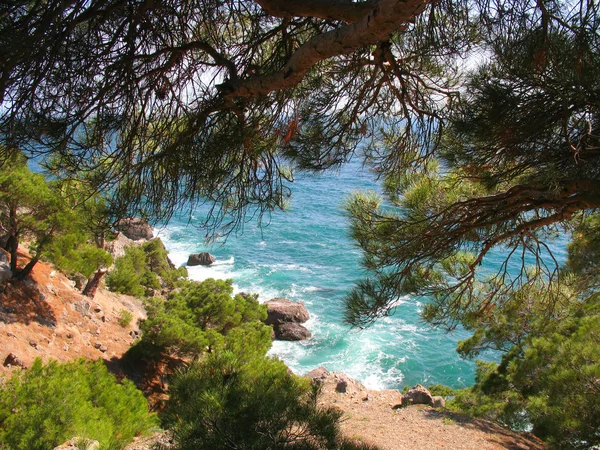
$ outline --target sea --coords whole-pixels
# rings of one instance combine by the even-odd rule
[[[279,357],[297,374],[301,375],[321,365],[330,371],[341,371],[372,389],[400,389],[404,386],[442,384],[456,389],[474,384],[476,364],[472,361],[461,359],[456,351],[457,342],[470,336],[465,330],[458,329],[450,333],[430,326],[421,319],[420,314],[426,299],[408,296],[401,299],[392,315],[378,320],[375,324],[364,330],[353,329],[343,323],[343,300],[356,282],[366,275],[361,263],[361,252],[349,237],[349,221],[344,212],[343,204],[351,193],[358,190],[381,191],[373,173],[356,161],[343,166],[340,170],[317,175],[300,173],[291,185],[292,195],[290,207],[284,212],[273,213],[267,223],[260,227],[254,222],[246,223],[242,232],[232,234],[211,244],[205,242],[205,231],[198,226],[204,221],[203,208],[198,208],[191,217],[189,213],[176,214],[166,225],[158,225],[154,233],[162,239],[170,254],[170,258],[177,266],[186,264],[189,254],[208,251],[217,259],[210,267],[188,267],[189,278],[200,281],[209,278],[232,279],[236,292],[258,293],[261,302],[280,296],[305,303],[311,317],[305,325],[313,335],[310,339],[298,342],[274,341],[269,354]],[[489,271],[498,266],[503,258],[501,252],[483,261]],[[564,258],[564,250],[557,248],[558,258]]]

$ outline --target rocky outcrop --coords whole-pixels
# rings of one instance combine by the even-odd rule
[[[310,338],[312,333],[302,325],[298,323],[292,322],[287,323],[283,323],[276,326],[274,328],[275,339],[280,340],[291,341],[295,341],[304,340]]]
[[[419,384],[417,384],[404,395],[402,400],[403,405],[417,404],[434,405],[433,397],[427,388]]]
[[[306,322],[309,318],[309,314],[303,302],[294,302],[285,298],[275,298],[266,302],[268,315],[265,324],[273,326],[274,334],[274,338],[278,340],[296,341],[310,338],[311,334],[301,323]]]
[[[367,388],[359,382],[340,372],[330,372],[322,366],[310,371],[304,375],[307,378],[311,379],[313,384],[326,384],[334,387],[335,392],[355,397],[359,397],[366,401],[368,393]]]
[[[134,241],[130,239],[123,234],[120,233],[113,241],[106,242],[104,248],[112,255],[114,259],[116,259],[125,255],[125,248],[132,245],[140,245]]]
[[[140,240],[149,240],[153,238],[153,231],[151,227],[148,222],[143,219],[139,218],[128,218],[119,220],[115,226],[115,229],[120,232],[128,238],[135,241]]]
[[[215,262],[214,256],[207,252],[201,252],[203,253],[193,254],[189,255],[187,265],[190,266],[199,266],[197,265],[209,266]]]
[[[444,408],[445,406],[445,399],[441,396],[434,396],[432,397],[433,405],[431,405],[435,408]]]
[[[305,374],[304,376],[312,381],[312,383],[323,383],[327,380],[331,373],[330,373],[325,367],[321,366],[314,369]]]
[[[285,298],[275,298],[265,302],[266,303],[268,311],[268,316],[266,320],[266,324],[273,325],[292,322],[299,323],[305,323],[309,318],[309,314],[303,302],[294,302]]]

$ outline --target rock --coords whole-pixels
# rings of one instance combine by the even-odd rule
[[[9,253],[4,250],[5,249],[0,248],[0,263],[2,263],[9,264],[10,260],[10,258]]]
[[[433,396],[432,399],[433,404],[432,406],[436,408],[444,408],[445,406],[445,399],[441,396]]]
[[[335,390],[340,393],[346,393],[348,389],[348,379],[344,377],[341,377],[337,383],[336,386]]]
[[[305,374],[304,376],[308,378],[312,381],[313,384],[318,383],[324,383],[330,374],[330,372],[322,366],[319,367],[314,369]]]
[[[15,355],[13,353],[9,353],[5,359],[3,364],[5,368],[11,366],[25,368],[25,364]]]
[[[80,290],[82,290],[85,285],[87,284],[88,280],[89,279],[82,274],[77,272],[69,276],[69,279],[75,283],[75,287]]]
[[[128,218],[119,220],[115,226],[115,229],[120,232],[128,238],[134,241],[143,240],[149,240],[153,238],[153,231],[148,222],[140,218]]]
[[[134,245],[138,245],[136,242],[128,238],[123,234],[119,234],[114,240],[105,243],[104,248],[112,255],[114,259],[116,259],[125,255],[125,248]]]
[[[56,447],[52,450],[100,450],[100,445],[98,441],[75,437],[62,444]]]
[[[266,324],[271,325],[280,324],[288,322],[305,323],[309,318],[309,314],[303,302],[294,302],[285,298],[275,298],[265,302],[268,312],[268,316],[265,322]]]
[[[307,339],[311,337],[311,333],[302,325],[294,322],[285,323],[279,324],[274,327],[275,337],[277,340],[296,341],[303,340]]]
[[[79,312],[85,317],[90,317],[90,312],[92,305],[88,300],[84,299],[81,300],[72,304],[72,306],[75,310]]]
[[[107,347],[99,341],[95,343],[94,347],[103,353],[107,351]]]
[[[12,271],[10,270],[10,266],[8,254],[4,250],[0,249],[0,282],[4,282],[12,278]]]
[[[406,395],[403,396],[403,404],[405,403],[405,399],[407,404],[421,404],[432,405],[434,404],[432,394],[423,386],[419,384],[408,391]]]
[[[197,265],[209,266],[215,262],[215,258],[210,253],[206,252],[195,254],[190,254],[188,260],[187,265],[190,266],[199,266]]]

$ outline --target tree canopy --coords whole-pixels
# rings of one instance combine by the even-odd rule
[[[470,30],[467,3],[442,2],[429,6],[424,0],[355,2],[331,1],[156,1],[135,2],[112,0],[51,5],[46,2],[15,1],[0,7],[1,74],[0,79],[0,126],[7,148],[26,147],[35,153],[51,152],[70,173],[92,171],[99,186],[109,188],[117,199],[133,209],[148,209],[151,217],[166,217],[176,208],[206,200],[219,204],[207,225],[215,227],[239,224],[248,208],[258,214],[283,206],[290,192],[286,182],[293,178],[290,168],[298,166],[315,170],[336,165],[348,159],[360,142],[377,140],[394,127],[396,136],[388,136],[401,151],[432,140],[444,103],[454,97],[443,67],[452,67],[452,57],[469,44]],[[391,164],[395,156],[379,154]],[[440,103],[435,96],[447,98]]]
[[[39,1],[13,1],[0,9],[1,74],[0,79],[0,131],[7,150],[21,146],[31,153],[51,153],[53,168],[74,175],[83,173],[130,210],[141,211],[156,219],[168,217],[175,209],[207,201],[214,205],[205,225],[212,230],[239,226],[249,211],[253,216],[285,206],[294,169],[318,170],[331,168],[359,153],[383,181],[385,202],[372,196],[358,196],[349,202],[354,237],[365,253],[365,264],[372,274],[348,297],[348,321],[361,326],[390,311],[399,296],[414,291],[434,298],[425,314],[432,322],[451,327],[465,318],[463,312],[484,313],[521,286],[557,276],[558,263],[543,257],[550,236],[568,229],[600,206],[598,97],[599,35],[598,4],[588,1],[440,0],[372,0],[357,2],[340,0],[142,1],[105,0],[52,5]],[[494,247],[508,255],[496,276],[478,280],[478,266]],[[508,261],[521,261],[521,270],[512,272]]]

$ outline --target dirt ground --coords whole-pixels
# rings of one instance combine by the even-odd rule
[[[540,450],[546,448],[541,441],[527,433],[514,433],[490,422],[474,419],[447,411],[423,405],[400,407],[402,396],[398,390],[375,391],[367,389],[359,383],[351,380],[346,393],[336,392],[336,386],[340,378],[348,378],[342,374],[330,373],[323,384],[322,405],[338,407],[343,411],[342,429],[347,436],[377,446],[382,450],[399,450],[403,449],[420,450],[446,449],[459,450],[497,450],[501,449],[522,450]]]
[[[100,289],[93,300],[82,295],[73,287],[74,283],[48,264],[38,263],[34,268],[31,278],[21,282],[10,281],[0,287],[0,373],[15,370],[14,365],[4,364],[9,354],[15,355],[25,367],[29,367],[37,356],[44,360],[53,359],[63,362],[81,357],[93,359],[103,358],[108,361],[120,358],[133,343],[138,321],[146,316],[140,300],[133,297],[116,294]],[[132,321],[124,327],[119,324],[119,318],[124,309],[132,314]]]

